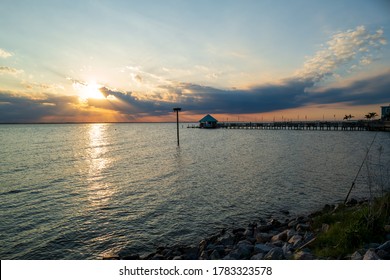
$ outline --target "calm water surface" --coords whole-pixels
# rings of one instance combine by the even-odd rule
[[[153,251],[158,245],[172,245],[176,243],[197,244],[202,238],[224,227],[244,226],[249,222],[272,216],[282,218],[281,210],[288,210],[291,216],[312,211],[324,205],[344,199],[370,144],[374,137],[375,132],[234,130],[206,130],[181,128],[181,147],[176,146],[176,124],[56,124],[50,125],[0,125],[0,259],[98,259],[105,255],[125,249],[129,252],[144,254]],[[365,197],[369,195],[367,186],[388,186],[390,155],[390,133],[378,133],[369,155],[369,165],[365,165],[357,180],[357,186],[352,195],[356,197]],[[371,178],[380,178],[381,182],[376,182]]]

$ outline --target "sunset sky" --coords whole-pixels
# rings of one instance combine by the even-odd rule
[[[369,112],[380,112],[380,106],[390,105],[390,0],[289,1],[275,0],[206,1],[200,0],[130,1],[39,1],[1,0],[0,8],[0,123],[17,122],[93,122],[120,121],[176,121],[172,107],[182,106],[181,121],[197,121],[205,114],[210,113],[221,121],[299,120],[342,119],[345,114],[353,114],[357,120]]]

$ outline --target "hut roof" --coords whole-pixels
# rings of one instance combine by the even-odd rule
[[[199,122],[201,123],[206,122],[218,122],[215,118],[208,114],[206,116],[202,118]]]

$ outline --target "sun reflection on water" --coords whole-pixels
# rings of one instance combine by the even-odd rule
[[[89,160],[88,176],[89,200],[94,207],[105,205],[110,199],[114,192],[112,187],[106,178],[109,173],[109,168],[112,162],[106,155],[109,152],[107,147],[109,143],[108,124],[91,124],[89,130],[89,143],[88,162]]]

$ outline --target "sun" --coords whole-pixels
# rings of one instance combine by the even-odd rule
[[[86,82],[75,81],[73,84],[73,88],[76,90],[79,95],[80,100],[84,101],[84,102],[88,100],[89,99],[104,99],[105,97],[101,91],[100,90],[103,86],[99,84],[94,81]]]
[[[92,81],[82,86],[84,87],[80,88],[80,94],[82,98],[87,99],[91,99],[89,98],[96,99],[104,99],[104,97],[100,89],[102,86],[98,84],[94,81]]]

